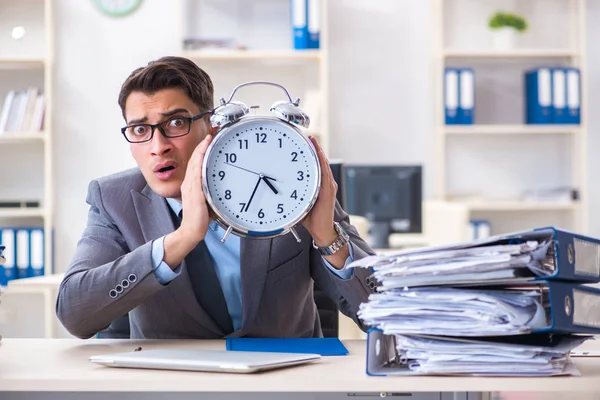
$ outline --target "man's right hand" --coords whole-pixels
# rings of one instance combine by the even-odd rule
[[[181,196],[182,206],[184,211],[183,216],[179,229],[167,235],[164,241],[164,254],[163,261],[174,270],[195,246],[205,237],[210,221],[210,217],[209,210],[203,190],[202,181],[202,166],[204,157],[207,149],[212,140],[212,135],[207,135],[204,139],[195,149],[188,162],[185,177],[181,187]]]

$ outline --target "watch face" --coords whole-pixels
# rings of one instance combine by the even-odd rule
[[[217,134],[208,151],[204,161],[204,187],[207,198],[212,207],[226,225],[231,225],[234,229],[233,233],[263,236],[272,236],[286,232],[306,215],[316,200],[320,183],[320,169],[317,157],[312,143],[300,133],[298,129],[274,117],[264,116],[243,118],[232,126],[226,127]]]

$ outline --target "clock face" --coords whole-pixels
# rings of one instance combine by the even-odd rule
[[[131,13],[137,9],[140,4],[141,4],[142,0],[93,0],[96,5],[101,11],[107,15],[116,17],[125,16]]]
[[[266,116],[243,118],[233,125],[222,129],[215,137],[208,150],[203,165],[203,179],[205,194],[212,207],[226,225],[231,225],[234,229],[233,233],[263,236],[272,236],[286,232],[304,217],[316,200],[320,184],[320,166],[312,143],[294,127],[274,117]]]

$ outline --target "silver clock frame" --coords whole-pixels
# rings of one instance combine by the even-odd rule
[[[214,137],[205,154],[202,166],[202,183],[205,197],[210,207],[216,215],[216,223],[226,231],[221,240],[223,243],[231,233],[241,237],[248,237],[260,239],[268,239],[292,233],[297,241],[302,242],[294,227],[301,222],[312,209],[318,198],[321,184],[321,168],[316,149],[310,140],[294,123],[308,128],[309,119],[302,109],[298,108],[299,98],[293,103],[284,87],[270,82],[249,82],[236,87],[227,101],[221,98],[221,106],[214,110],[211,120],[213,127],[217,127]],[[233,131],[238,125],[250,121],[254,122],[258,121],[273,122],[283,125],[290,129],[306,142],[310,150],[311,156],[317,167],[316,190],[310,201],[295,218],[286,223],[279,229],[266,232],[250,231],[235,221],[227,217],[219,208],[210,194],[208,182],[208,160],[213,149]],[[248,108],[242,103],[231,101],[236,90],[249,84],[266,84],[283,88],[291,102],[277,102],[270,109],[276,116],[262,115],[247,115]],[[219,113],[219,109],[226,111]]]

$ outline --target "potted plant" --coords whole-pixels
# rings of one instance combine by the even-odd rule
[[[506,50],[514,48],[514,45],[517,33],[521,33],[526,31],[528,27],[527,21],[523,17],[513,13],[503,12],[500,11],[493,14],[490,18],[488,24],[493,33],[493,43],[495,48],[499,50]]]

